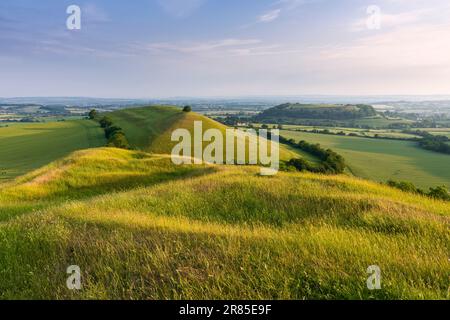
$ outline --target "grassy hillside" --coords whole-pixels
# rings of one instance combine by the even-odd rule
[[[103,148],[78,152],[0,188],[0,298],[175,299],[265,299],[366,298],[387,299],[410,298],[416,299],[448,297],[450,207],[445,203],[415,196],[372,183],[342,176],[333,177],[296,173],[282,173],[274,177],[260,177],[256,167],[216,166],[174,166],[167,156],[151,155],[139,152]],[[65,288],[68,265],[79,265],[82,271],[83,290],[74,293]],[[374,264],[379,265],[383,273],[382,291],[368,291],[366,287],[367,267]]]
[[[173,148],[178,143],[171,141],[172,132],[177,129],[186,129],[190,131],[193,137],[194,121],[201,121],[203,124],[203,131],[210,129],[218,129],[225,135],[225,131],[227,127],[211,119],[193,112],[185,113],[180,108],[163,106],[146,107],[121,110],[108,114],[112,121],[123,129],[131,145],[141,150],[154,153],[163,154],[170,154]],[[287,160],[298,156],[300,153],[288,147],[280,146],[280,158]],[[208,144],[204,142],[204,147]]]
[[[16,124],[5,127],[0,127],[0,180],[10,179],[18,176],[47,164],[76,150],[102,146],[105,142],[103,131],[99,128],[97,123],[85,120],[71,121],[31,124]]]
[[[285,131],[281,132],[281,136],[298,141],[303,140],[313,143],[318,143],[325,147],[330,148],[337,152],[343,156],[354,175],[365,178],[377,181],[385,182],[390,179],[409,181],[421,187],[426,188],[431,186],[444,185],[450,186],[450,156],[429,151],[419,148],[415,142],[405,141],[379,140],[364,138],[317,134],[291,131]]]

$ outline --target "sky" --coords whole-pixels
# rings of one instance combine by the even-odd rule
[[[0,5],[0,97],[75,96],[121,98],[139,98],[289,95],[418,95],[450,94],[450,2],[446,0],[131,0],[1,0]],[[81,29],[70,31],[67,27],[69,5],[77,5],[81,11]]]

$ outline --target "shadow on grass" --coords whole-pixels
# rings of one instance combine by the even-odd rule
[[[152,186],[167,182],[203,176],[215,172],[214,167],[201,168],[189,170],[179,170],[171,172],[155,173],[140,176],[132,175],[125,175],[90,185],[82,186],[73,186],[66,184],[63,190],[56,192],[51,192],[44,197],[37,198],[33,200],[16,200],[17,204],[0,204],[0,222],[4,222],[24,214],[58,205],[68,201],[80,201],[114,192],[125,192],[136,188]]]

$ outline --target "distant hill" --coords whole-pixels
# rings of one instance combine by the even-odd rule
[[[178,143],[171,141],[172,132],[177,129],[186,129],[193,133],[195,120],[203,122],[203,131],[210,129],[218,129],[224,133],[228,127],[209,118],[194,112],[185,113],[179,107],[157,106],[150,106],[148,107],[134,108],[117,111],[106,114],[112,119],[114,124],[117,125],[123,129],[132,147],[136,148],[140,150],[157,154],[170,154],[173,148]],[[300,153],[282,145],[280,148],[280,158],[284,160],[289,160],[292,158],[299,157]],[[205,146],[209,143],[204,143]]]
[[[359,104],[355,105],[319,104],[303,104],[295,103],[297,104],[286,103],[266,110],[256,117],[257,121],[269,123],[286,123],[301,119],[328,120],[352,120],[377,116],[377,113],[372,106]]]

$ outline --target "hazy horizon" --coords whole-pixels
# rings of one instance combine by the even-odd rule
[[[450,18],[450,3],[445,0],[380,0],[376,2],[365,0],[332,1],[328,0],[251,0],[247,1],[187,0],[137,0],[132,2],[99,0],[59,1],[4,0],[0,5],[0,97],[100,97],[134,99],[172,99],[178,97],[228,98],[263,96],[337,96],[450,95]],[[67,30],[67,7],[74,4],[81,8],[81,30]],[[379,26],[372,29],[367,25],[375,11],[370,6],[377,4]]]

